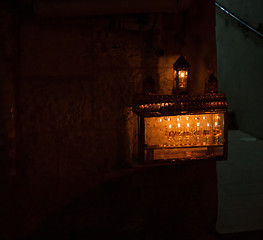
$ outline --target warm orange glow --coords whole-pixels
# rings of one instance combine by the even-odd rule
[[[187,80],[188,76],[187,78],[188,73],[187,70],[180,70],[178,73],[178,80],[176,81],[178,81],[177,85],[178,83],[178,88],[181,90],[185,90],[187,87]]]
[[[187,70],[180,70],[179,73],[179,78],[183,79],[186,78],[187,78],[188,72]]]
[[[201,145],[206,146],[215,144],[218,145],[223,145],[224,123],[224,119],[223,114],[200,114],[198,115],[183,115],[164,117],[155,117],[145,118],[145,143],[148,146],[168,146],[172,147],[189,146]],[[221,116],[218,119],[217,116]]]
[[[153,159],[164,159],[185,157],[189,158],[200,157],[206,157],[211,153],[208,151],[212,151],[212,154],[223,154],[222,150],[224,142],[224,113],[207,113],[205,114],[185,115],[154,117],[148,117],[144,119],[145,127],[145,141],[146,151],[149,149],[154,152]],[[186,152],[189,155],[185,156]],[[212,150],[209,148],[212,147]]]

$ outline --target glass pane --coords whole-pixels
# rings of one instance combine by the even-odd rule
[[[148,158],[152,158],[157,159],[165,157],[172,158],[183,158],[201,157],[202,154],[209,155],[217,154],[222,154],[222,148],[224,141],[224,113],[214,113],[212,114],[180,115],[174,116],[157,117],[145,118],[145,149],[148,150]]]

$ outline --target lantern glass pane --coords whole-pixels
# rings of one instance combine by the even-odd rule
[[[177,70],[173,70],[174,78],[175,80],[177,76]]]
[[[205,158],[213,156],[223,156],[224,132],[224,113],[212,113],[210,114],[180,115],[174,116],[153,117],[145,118],[145,154],[149,156],[149,151],[151,158],[147,160],[169,159],[186,158]]]
[[[187,86],[188,72],[187,70],[180,70],[178,74],[178,82],[179,80],[178,85],[179,89],[185,90]]]

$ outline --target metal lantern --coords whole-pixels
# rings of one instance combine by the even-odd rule
[[[137,98],[133,108],[134,113],[138,116],[138,159],[140,163],[148,164],[155,163],[167,163],[200,160],[227,160],[227,100],[224,93],[206,93],[204,94],[165,95],[142,96]]]
[[[188,90],[188,86],[189,74],[190,66],[183,56],[180,56],[177,60],[173,65],[173,94],[175,94],[186,93]]]

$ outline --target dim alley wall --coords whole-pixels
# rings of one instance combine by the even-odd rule
[[[261,96],[262,82],[262,76],[261,74],[263,54],[263,43],[262,38],[245,28],[238,25],[238,23],[218,9],[216,12],[216,30],[218,58],[218,68],[219,88],[227,94],[230,109],[235,113],[235,121],[239,129],[259,138],[263,138],[262,115],[260,109],[263,103],[263,100]],[[256,29],[262,32],[263,17],[261,13],[263,6],[262,1],[256,0],[251,2],[245,1],[228,1],[220,0],[218,2],[241,19]]]
[[[185,228],[195,232],[214,231],[217,212],[217,187],[215,162],[200,162],[184,165],[134,169],[133,164],[136,148],[136,118],[132,112],[132,104],[134,97],[142,92],[143,80],[150,76],[156,81],[156,91],[160,94],[171,94],[172,86],[172,63],[183,53],[191,67],[191,92],[202,93],[210,73],[216,71],[215,16],[214,2],[210,0],[193,1],[173,13],[153,13],[72,17],[41,17],[23,5],[2,7],[1,14],[1,25],[5,28],[1,35],[1,50],[4,56],[1,66],[1,151],[3,184],[5,196],[1,204],[3,213],[1,235],[7,239],[18,239],[22,236],[28,236],[41,227],[46,220],[51,219],[59,212],[84,194],[89,196],[94,205],[93,216],[88,210],[86,218],[92,217],[94,221],[77,222],[88,228],[99,229],[110,227],[106,221],[101,221],[102,216],[116,215],[112,222],[122,222],[123,216],[118,210],[118,204],[126,204],[121,205],[127,214],[125,224],[122,228],[132,223],[141,227],[154,218],[160,218],[164,222],[169,221],[171,229],[177,229],[178,221]],[[116,208],[116,212],[112,212],[111,207]],[[108,190],[104,185],[110,184]],[[109,193],[110,188],[114,194]]]

